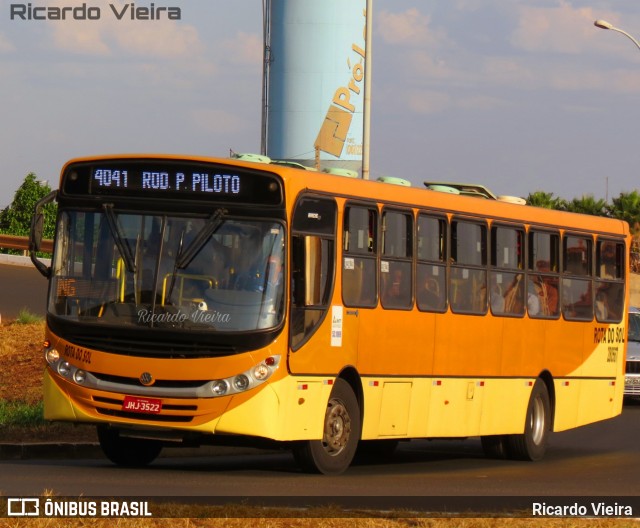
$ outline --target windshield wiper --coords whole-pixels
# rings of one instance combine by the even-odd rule
[[[225,209],[217,209],[208,220],[196,236],[186,248],[184,251],[180,250],[176,258],[175,270],[186,268],[197,255],[205,245],[209,239],[221,225],[227,212]]]
[[[224,209],[217,209],[214,213],[208,220],[196,236],[183,252],[184,230],[181,236],[178,250],[175,261],[170,284],[166,298],[170,300],[176,279],[178,270],[186,268],[201,250],[210,238],[224,221],[224,215],[228,212]]]
[[[113,210],[113,204],[108,204],[104,203],[103,208],[110,231],[118,249],[124,261],[127,270],[131,273],[135,273],[135,262],[129,246],[124,239],[123,233],[120,228]]]

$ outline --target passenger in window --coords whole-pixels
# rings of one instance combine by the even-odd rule
[[[399,269],[394,270],[391,282],[391,287],[388,295],[392,298],[399,299],[401,296],[402,272],[403,271]]]
[[[440,286],[437,280],[431,277],[426,280],[424,287],[421,291],[420,304],[428,309],[437,310],[441,310],[442,300]]]
[[[530,316],[536,316],[540,314],[541,307],[541,303],[540,294],[542,292],[542,288],[537,288],[533,278],[529,280],[527,291],[527,311]]]
[[[614,244],[610,243],[605,243],[601,244],[601,255],[600,278],[612,279],[616,278],[616,248]]]
[[[522,274],[516,274],[512,282],[508,287],[504,296],[505,302],[505,312],[511,314],[521,314],[524,312]]]
[[[609,316],[608,301],[607,296],[605,292],[600,290],[596,293],[595,306],[595,311],[597,320],[602,321],[608,320]]]
[[[493,277],[490,293],[490,297],[491,309],[493,313],[502,314],[505,310],[505,300],[502,291],[501,287],[495,280]]]
[[[402,269],[397,268],[391,270],[391,272],[387,274],[383,283],[384,290],[383,295],[383,303],[389,307],[406,307],[409,303],[409,298],[407,284],[404,278]]]
[[[534,275],[530,277],[529,292],[535,291],[539,300],[539,314],[543,316],[554,316],[558,314],[558,279],[554,277],[539,275]],[[543,272],[551,272],[549,261],[543,260],[539,260],[536,264],[536,270]],[[530,315],[534,315],[530,311]]]

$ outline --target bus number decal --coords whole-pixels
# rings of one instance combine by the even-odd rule
[[[594,332],[594,344],[609,343],[624,343],[624,327],[595,327]]]
[[[92,351],[88,350],[78,347],[71,345],[65,345],[64,353],[65,357],[79,361],[87,364],[91,364],[91,359]]]
[[[343,306],[332,306],[332,319],[331,342],[331,347],[342,347],[343,317]]]

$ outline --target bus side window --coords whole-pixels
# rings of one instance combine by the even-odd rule
[[[491,310],[494,315],[512,315],[519,316],[524,315],[525,305],[524,270],[524,232],[522,228],[495,226],[491,229],[491,270],[489,298]],[[527,301],[531,312],[535,310],[537,299],[533,297]]]
[[[559,316],[559,242],[560,238],[558,233],[532,230],[528,233],[528,278],[527,282],[528,316],[536,318],[555,318]],[[537,304],[533,301],[537,297]]]
[[[418,308],[423,311],[444,312],[447,308],[446,271],[446,258],[447,222],[445,218],[431,216],[424,214],[419,214],[417,224],[417,263],[416,296]]]
[[[374,307],[377,302],[377,283],[376,279],[377,255],[377,209],[361,206],[349,206],[345,208],[342,273],[342,293],[345,306],[362,307]]]
[[[598,240],[596,247],[596,288],[594,309],[596,318],[599,322],[620,322],[623,316],[624,300],[625,246],[621,242],[609,240]]]
[[[590,237],[570,235],[566,235],[563,240],[563,273],[561,294],[562,312],[565,318],[571,320],[592,321],[594,313],[593,284],[591,279],[592,273],[592,252],[593,242]]]
[[[486,314],[487,309],[487,226],[478,222],[457,220],[451,222],[451,285],[449,294],[452,311],[462,313]]]
[[[412,263],[413,241],[413,219],[411,214],[392,211],[384,211],[383,216],[382,251],[382,259],[380,265],[380,277],[381,303],[384,308],[397,309],[409,309],[412,305]]]

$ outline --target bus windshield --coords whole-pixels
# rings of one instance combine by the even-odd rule
[[[85,323],[163,328],[181,328],[215,332],[245,332],[273,328],[281,323],[284,312],[283,248],[285,228],[275,220],[230,218],[221,208],[208,217],[118,212],[106,204],[101,211],[65,210],[60,215],[52,273],[49,313],[61,318]]]

